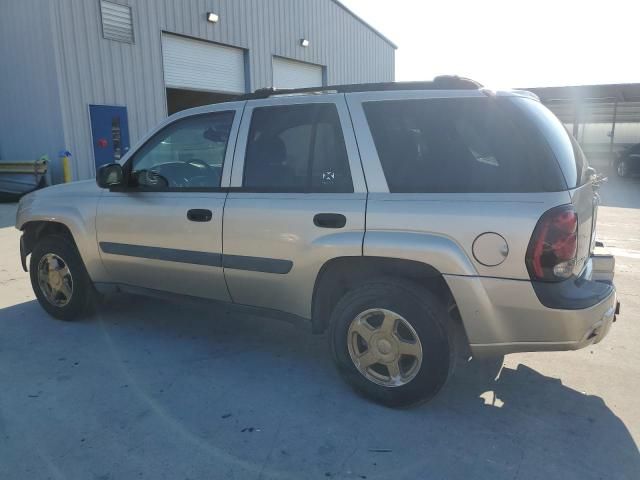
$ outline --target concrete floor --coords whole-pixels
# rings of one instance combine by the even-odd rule
[[[374,405],[354,395],[334,371],[324,337],[313,336],[302,328],[207,306],[174,304],[122,295],[98,315],[78,323],[62,323],[49,318],[34,300],[27,276],[18,265],[18,232],[13,229],[15,205],[0,206],[0,479],[175,479],[324,478],[369,479],[412,478],[445,479],[640,479],[640,268],[640,180],[612,181],[604,187],[598,234],[617,254],[617,283],[624,312],[602,344],[577,352],[508,355],[498,381],[489,380],[469,369],[456,376],[432,403],[412,410],[396,411]]]

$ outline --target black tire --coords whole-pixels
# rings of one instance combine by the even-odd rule
[[[72,240],[62,235],[48,235],[39,240],[31,254],[30,263],[30,278],[34,292],[42,308],[52,316],[58,319],[68,321],[75,320],[91,312],[95,298],[95,290],[80,256]],[[58,306],[49,301],[39,284],[38,277],[38,267],[42,258],[48,254],[53,254],[63,259],[71,274],[73,281],[71,299],[63,306]]]
[[[408,407],[428,401],[439,392],[451,374],[455,363],[455,349],[449,329],[449,318],[444,302],[439,301],[431,292],[407,281],[391,279],[385,279],[365,284],[345,294],[334,309],[330,321],[329,336],[330,346],[338,369],[344,379],[359,393],[369,399],[389,407]],[[349,351],[349,328],[353,320],[361,313],[373,308],[390,310],[402,316],[416,332],[422,345],[422,362],[415,376],[406,384],[399,386],[386,386],[375,383],[360,372],[352,360]]]

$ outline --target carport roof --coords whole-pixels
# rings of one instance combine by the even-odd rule
[[[534,88],[527,88],[523,89],[536,94],[544,104],[554,112],[560,120],[566,123],[573,123],[576,119],[581,123],[609,123],[613,121],[619,122],[640,123],[640,82],[631,84],[613,84]]]
[[[574,101],[605,100],[624,102],[633,102],[640,101],[640,83],[622,84],[587,85],[533,88],[526,88],[522,89],[535,93],[543,103],[562,100],[567,101]]]

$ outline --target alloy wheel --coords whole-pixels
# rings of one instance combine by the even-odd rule
[[[421,367],[423,355],[421,342],[416,332],[409,322],[402,316],[390,310],[377,308],[364,311],[355,317],[351,323],[348,332],[348,348],[351,359],[359,372],[369,380],[379,385],[390,387],[399,387],[407,384],[416,376]]]
[[[62,258],[55,254],[50,253],[43,256],[39,261],[37,274],[38,276],[38,283],[41,291],[45,298],[53,305],[57,307],[65,307],[70,301],[73,294],[73,279],[67,264]]]

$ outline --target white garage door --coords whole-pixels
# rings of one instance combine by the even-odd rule
[[[323,86],[323,71],[321,66],[311,64],[277,57],[273,57],[273,87],[280,89],[314,87]]]
[[[244,50],[215,44],[203,41],[189,39],[175,35],[163,34],[162,39],[164,71],[165,83],[167,87],[176,88],[202,90],[218,92],[245,93],[245,73]]]

